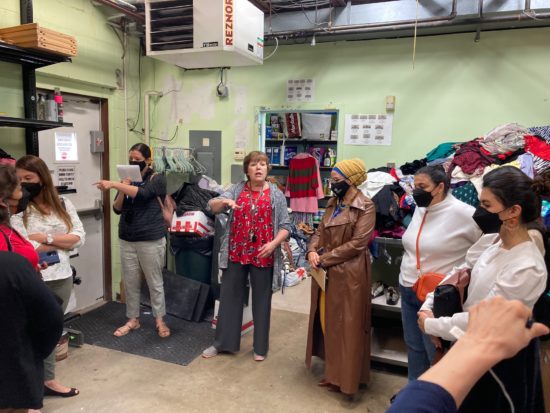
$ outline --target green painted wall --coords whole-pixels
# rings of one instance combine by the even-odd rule
[[[369,167],[380,166],[388,162],[400,163],[422,157],[432,148],[443,141],[468,140],[485,133],[501,123],[516,122],[528,126],[550,123],[550,74],[547,68],[550,63],[550,28],[484,32],[480,42],[475,44],[473,33],[417,38],[416,67],[412,66],[412,39],[379,40],[364,42],[344,42],[328,44],[281,46],[273,57],[257,67],[233,68],[228,72],[229,96],[228,100],[219,100],[214,93],[220,75],[217,70],[185,71],[157,61],[154,72],[146,74],[157,90],[181,89],[159,100],[154,128],[157,136],[171,136],[179,119],[184,120],[178,132],[177,145],[186,145],[189,129],[219,129],[223,131],[223,182],[229,181],[234,135],[244,132],[250,140],[249,150],[257,147],[257,127],[254,123],[258,107],[281,108],[338,108],[341,115],[339,132],[342,142],[344,130],[343,115],[347,113],[385,113],[385,96],[396,95],[396,107],[394,119],[393,145],[385,147],[339,145],[339,159],[356,156],[363,158]],[[289,106],[286,101],[286,79],[311,77],[316,81],[316,103]]]
[[[126,125],[124,104],[125,98],[124,90],[116,88],[115,69],[122,69],[122,46],[111,27],[106,24],[107,9],[93,6],[89,0],[42,0],[34,2],[34,21],[45,27],[76,37],[78,44],[78,54],[71,63],[63,63],[41,69],[37,74],[37,86],[49,90],[59,86],[63,92],[108,99],[109,107],[109,125],[111,161],[110,170],[114,170],[115,165],[126,159],[125,147]],[[23,117],[23,107],[19,66],[0,62],[0,111],[9,116]],[[127,52],[128,64],[127,103],[128,117],[132,122],[137,115],[139,92],[138,65],[139,47],[136,39],[129,39]],[[8,128],[1,128],[0,146],[15,157],[22,156],[25,152],[23,130]],[[19,25],[19,0],[2,0],[0,4],[0,27]],[[115,292],[119,290],[120,274],[120,267],[117,229],[118,217],[112,215],[112,236],[113,288]],[[137,142],[140,135],[128,133],[127,139],[129,144]],[[148,61],[145,61],[141,70],[147,70]],[[138,129],[142,128],[140,119]]]
[[[152,137],[171,138],[178,125],[176,138],[167,146],[187,146],[189,130],[223,130],[222,181],[228,183],[233,159],[234,139],[237,135],[248,137],[248,150],[257,148],[258,127],[256,120],[258,108],[310,109],[335,108],[340,110],[341,118],[339,133],[343,140],[343,115],[347,113],[384,113],[385,96],[393,94],[397,98],[394,123],[393,145],[389,147],[362,147],[339,144],[339,159],[360,155],[370,167],[392,162],[401,163],[421,157],[438,143],[451,140],[467,140],[483,134],[501,123],[515,121],[527,126],[550,123],[550,74],[547,69],[550,64],[549,28],[482,33],[480,43],[473,43],[474,34],[464,34],[418,38],[415,70],[412,66],[412,39],[381,40],[364,42],[345,42],[328,44],[283,46],[263,66],[234,68],[228,71],[229,99],[220,100],[214,95],[220,72],[216,70],[187,71],[150,58],[142,58],[142,90],[158,90],[166,93],[162,99],[151,99]],[[120,42],[105,22],[105,9],[94,7],[89,0],[35,0],[35,20],[46,27],[76,36],[80,52],[71,64],[64,63],[42,70],[38,77],[39,87],[61,86],[64,91],[109,99],[111,169],[126,158],[124,92],[116,88],[114,70],[122,67]],[[19,68],[14,65],[0,63],[0,112],[22,116]],[[316,80],[316,102],[290,106],[285,100],[287,79],[310,77]],[[131,40],[129,51],[129,79],[127,91],[128,118],[135,119],[138,110],[137,41]],[[24,153],[23,134],[16,129],[1,129],[0,146],[18,156]],[[0,27],[19,24],[19,0],[3,0],[0,4]],[[118,217],[112,216],[113,290],[118,291],[120,267],[117,229]],[[139,140],[141,135],[128,133],[128,146]],[[143,111],[138,126],[143,123]]]

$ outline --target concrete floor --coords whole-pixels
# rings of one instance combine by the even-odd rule
[[[252,333],[243,337],[240,354],[234,355],[223,355],[207,360],[199,357],[187,367],[88,345],[78,349],[70,348],[70,357],[57,365],[57,376],[64,384],[78,387],[82,393],[78,396],[66,399],[47,397],[42,413],[113,412],[222,412],[226,413],[237,412],[343,412],[350,411],[380,413],[387,409],[390,397],[406,384],[406,378],[381,372],[373,372],[370,386],[359,393],[357,401],[351,402],[340,394],[330,392],[316,385],[322,376],[323,362],[317,358],[310,372],[304,365],[309,303],[309,279],[298,286],[286,289],[284,296],[274,296],[269,356],[263,363],[253,362]]]

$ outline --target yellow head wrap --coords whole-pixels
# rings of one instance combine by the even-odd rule
[[[357,158],[352,158],[354,159],[343,160],[335,164],[333,170],[337,172],[349,180],[354,186],[358,186],[362,184],[367,178],[367,174],[365,164],[361,159]]]

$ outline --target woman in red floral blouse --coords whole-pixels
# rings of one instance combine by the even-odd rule
[[[209,202],[209,206],[215,214],[229,210],[228,233],[223,237],[220,253],[220,268],[224,269],[222,280],[219,313],[214,344],[203,352],[203,357],[210,358],[221,352],[239,352],[243,305],[245,298],[245,287],[249,278],[252,291],[252,310],[254,325],[254,360],[263,361],[267,354],[269,343],[269,333],[272,292],[280,288],[281,253],[278,247],[290,235],[290,224],[284,194],[274,185],[265,181],[270,168],[266,154],[262,152],[254,151],[245,156],[243,168],[248,180],[232,186],[228,191]]]

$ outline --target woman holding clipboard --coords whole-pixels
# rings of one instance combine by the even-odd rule
[[[139,143],[132,146],[129,151],[129,164],[139,166],[142,182],[131,182],[129,178],[119,182],[101,180],[95,184],[99,190],[104,190],[114,189],[118,191],[113,205],[114,212],[120,216],[119,231],[122,274],[126,298],[126,313],[128,320],[124,325],[115,330],[114,335],[119,338],[139,328],[141,276],[143,274],[148,285],[151,299],[152,312],[156,320],[156,327],[159,337],[166,338],[170,336],[170,330],[162,319],[166,313],[162,270],[164,265],[167,227],[165,223],[159,201],[159,197],[163,198],[166,194],[166,179],[163,175],[155,174],[151,166],[151,149],[143,143]]]
[[[364,164],[359,158],[338,162],[331,172],[331,190],[336,195],[328,201],[327,208],[319,227],[309,243],[307,257],[313,269],[320,268],[325,269],[327,277],[324,293],[317,282],[312,282],[310,318],[306,354],[306,367],[311,367],[311,356],[317,356],[325,360],[324,378],[318,384],[351,396],[357,392],[360,384],[367,384],[369,377],[370,355],[370,264],[368,244],[375,223],[375,205],[356,187],[365,181],[367,176]]]

